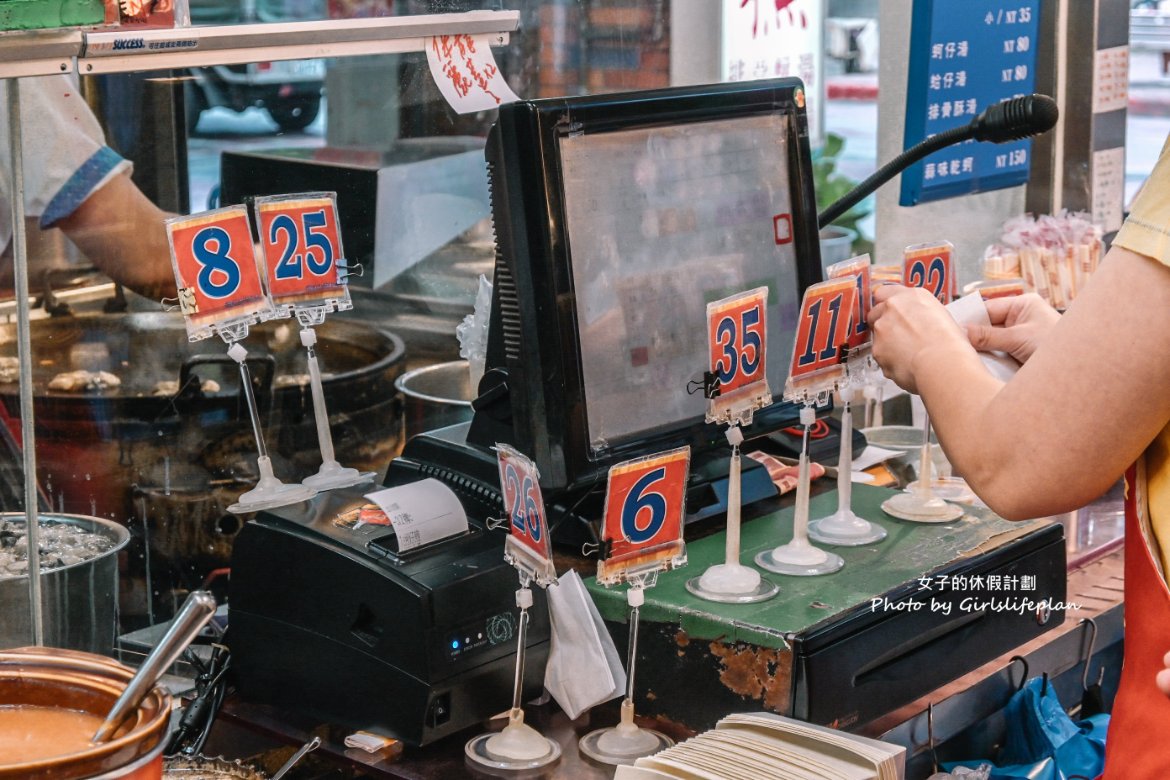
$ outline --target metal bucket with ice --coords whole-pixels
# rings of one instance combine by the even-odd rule
[[[59,514],[42,514],[39,519],[39,538],[44,645],[109,655],[113,650],[116,634],[118,579],[117,553],[129,542],[129,532],[118,524],[95,517]],[[28,551],[25,514],[0,512],[0,617],[0,648],[22,647],[33,643],[28,574]]]

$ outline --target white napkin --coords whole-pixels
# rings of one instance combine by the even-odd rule
[[[569,717],[575,719],[589,708],[624,694],[626,683],[626,676],[621,659],[583,582],[575,571],[570,570],[559,577],[558,584],[547,589],[551,623],[551,648],[545,674],[545,687]]]
[[[951,316],[960,326],[973,325],[990,326],[991,323],[982,299],[976,292],[955,299],[946,307]],[[999,380],[1006,382],[1018,371],[1020,364],[1004,351],[979,352],[980,358],[990,373]]]

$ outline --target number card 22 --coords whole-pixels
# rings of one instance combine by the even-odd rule
[[[500,480],[510,532],[505,544],[505,560],[545,588],[557,579],[553,563],[545,509],[539,484],[539,474],[534,463],[520,452],[505,444],[496,444]]]
[[[708,403],[707,422],[750,422],[753,411],[771,403],[772,399],[766,376],[767,330],[766,324],[767,302],[767,287],[753,289],[707,304],[707,320],[709,351],[709,370],[718,379],[720,393]]]
[[[610,585],[686,565],[686,554],[682,534],[690,451],[689,446],[617,464],[609,470],[602,536],[609,553],[599,564],[597,578],[602,584]]]
[[[194,341],[213,335],[215,326],[242,321],[255,322],[261,314],[271,312],[270,302],[263,290],[255,254],[247,209],[243,206],[233,206],[194,215],[169,219],[166,224],[181,309],[186,318],[189,340]]]
[[[785,389],[785,399],[797,401],[807,401],[813,397],[833,390],[844,376],[848,342],[851,334],[853,314],[856,306],[857,284],[855,277],[847,276],[818,283],[807,288],[803,297],[788,380]]]
[[[269,291],[276,306],[281,307],[293,304],[304,306],[336,304],[339,309],[350,309],[348,288],[344,280],[344,262],[335,199],[332,193],[309,193],[258,198],[255,205],[265,263]]]
[[[920,287],[927,290],[946,306],[955,296],[955,281],[952,262],[953,252],[953,245],[945,241],[931,244],[924,244],[907,247],[904,252],[903,275],[903,284],[908,287]]]

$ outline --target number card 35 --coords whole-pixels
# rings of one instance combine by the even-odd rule
[[[766,375],[767,331],[766,323],[767,301],[767,287],[761,287],[707,304],[707,320],[709,351],[709,370],[719,381],[719,394],[708,403],[707,422],[750,422],[753,411],[771,403],[772,398]]]

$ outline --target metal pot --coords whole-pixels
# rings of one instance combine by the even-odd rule
[[[413,370],[401,375],[395,383],[403,398],[403,441],[423,432],[469,420],[472,416],[470,379],[468,361],[462,360],[436,364]]]
[[[218,338],[190,344],[181,314],[160,312],[133,312],[119,315],[89,314],[36,321],[31,328],[38,478],[53,510],[111,518],[128,526],[142,541],[132,554],[134,591],[149,595],[198,586],[209,569],[227,565],[230,544],[241,523],[225,509],[258,478],[256,445],[236,365]],[[336,459],[344,466],[382,472],[399,449],[401,401],[394,390],[394,379],[403,371],[404,347],[396,335],[358,322],[330,319],[317,328],[317,348]],[[266,443],[278,478],[292,483],[316,472],[321,460],[305,353],[297,323],[285,320],[256,326],[244,341]],[[54,375],[80,369],[110,371],[122,381],[118,388],[74,393],[48,389]],[[0,399],[14,429],[18,424],[18,384],[0,383]],[[0,342],[15,354],[13,327],[0,328]],[[168,581],[149,582],[150,567],[162,568]],[[123,600],[123,614],[146,614],[133,604]],[[161,382],[177,385],[156,396]],[[137,588],[144,567],[146,588]]]
[[[256,770],[237,761],[228,761],[221,758],[194,757],[177,757],[166,759],[163,776],[164,780],[267,780],[267,776]]]
[[[85,653],[48,648],[26,648],[0,652],[0,710],[6,709],[18,724],[22,708],[35,707],[74,711],[91,715],[100,724],[133,675],[132,671],[110,659]],[[66,755],[46,758],[21,753],[16,762],[0,764],[0,780],[77,780],[84,777],[99,780],[162,780],[163,757],[171,709],[171,697],[162,687],[154,687],[127,722],[111,740]]]
[[[69,515],[42,515],[39,522],[42,528],[49,524],[67,524],[105,537],[112,546],[101,554],[71,565],[42,570],[41,576],[44,640],[47,645],[104,654],[112,652],[117,632],[118,554],[129,541],[129,532],[120,525],[99,518]],[[0,576],[0,647],[17,647],[31,644],[33,640],[30,611],[28,576],[5,577]],[[23,514],[0,513],[0,520],[23,527],[25,522]]]

